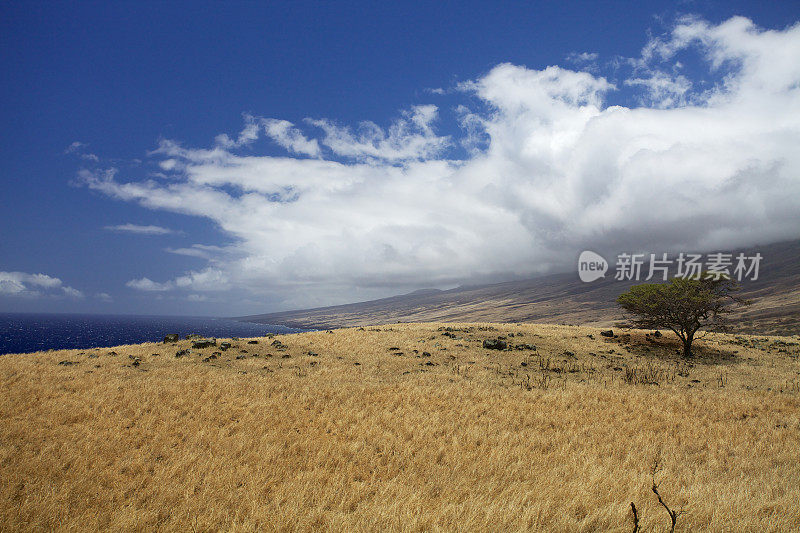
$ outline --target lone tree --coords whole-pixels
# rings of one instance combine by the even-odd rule
[[[619,296],[617,300],[619,306],[633,316],[631,322],[636,328],[671,329],[682,340],[684,357],[692,357],[691,347],[698,330],[724,330],[728,323],[727,316],[732,310],[731,304],[748,306],[749,302],[735,296],[735,292],[739,290],[738,284],[730,278],[712,276],[705,273],[695,278],[673,278],[669,283],[659,284],[643,284],[631,287],[629,291]]]

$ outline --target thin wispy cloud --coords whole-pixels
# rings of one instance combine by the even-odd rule
[[[144,206],[209,219],[234,242],[223,251],[193,247],[169,251],[207,259],[206,267],[164,280],[138,279],[127,283],[130,288],[152,292],[238,290],[254,296],[267,295],[289,307],[365,298],[374,293],[532,275],[570,264],[581,250],[703,249],[742,246],[797,237],[800,221],[800,27],[766,31],[737,16],[718,25],[694,18],[681,19],[664,35],[651,39],[628,65],[628,76],[611,81],[591,69],[574,70],[557,66],[535,69],[507,63],[457,87],[464,100],[455,110],[420,104],[404,111],[387,128],[368,121],[350,127],[326,118],[312,118],[300,124],[248,116],[239,135],[220,135],[211,147],[187,147],[174,140],[163,140],[152,156],[165,172],[165,178],[137,179],[112,168],[81,171],[84,185],[111,197]],[[699,74],[716,82],[702,86],[678,66],[677,54],[694,54],[707,69]],[[285,157],[253,154],[254,141],[264,136],[286,149]],[[441,113],[452,113],[462,127],[461,137],[441,134],[437,128]],[[622,87],[634,92],[635,108],[606,103]],[[468,149],[465,157],[451,155],[458,146]],[[597,61],[590,53],[575,60]]]
[[[338,125],[327,119],[307,119],[308,123],[321,129],[325,135],[320,142],[336,156],[364,160],[373,159],[390,163],[414,160],[427,160],[437,157],[449,144],[449,138],[436,135],[433,126],[439,110],[435,105],[413,106],[402,113],[402,117],[396,121],[386,130],[371,121],[361,122],[355,132],[349,127]]]
[[[104,229],[114,232],[129,233],[143,235],[162,235],[175,234],[180,233],[174,230],[155,225],[139,225],[128,223],[125,224],[109,226],[105,226]]]
[[[320,149],[317,139],[308,140],[302,132],[289,121],[276,119],[256,117],[249,115],[245,115],[245,127],[234,140],[226,134],[219,134],[215,140],[217,145],[225,149],[237,148],[248,145],[259,138],[261,132],[290,153],[315,157],[320,156]]]
[[[598,61],[600,57],[599,53],[595,52],[572,52],[566,55],[566,61],[581,70],[594,73],[598,73],[599,71]]]
[[[72,154],[77,156],[85,160],[89,161],[98,162],[99,160],[98,156],[92,153],[87,152],[88,145],[79,141],[75,141],[68,146],[64,151],[64,154]]]
[[[571,62],[576,63],[587,63],[597,61],[599,58],[599,54],[596,52],[572,52],[567,55],[566,59]]]
[[[187,248],[166,248],[165,251],[173,254],[199,258],[210,259],[214,256],[219,255],[225,252],[224,248],[217,246],[197,244],[194,244]]]
[[[640,86],[647,89],[640,94],[638,99],[640,104],[663,109],[687,105],[687,95],[691,95],[692,83],[686,76],[680,74],[674,75],[669,75],[663,72],[653,72],[645,78],[631,78],[624,81],[625,85],[632,86]]]

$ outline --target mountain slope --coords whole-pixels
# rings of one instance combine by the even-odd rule
[[[293,327],[317,329],[378,324],[382,323],[442,321],[447,322],[529,322],[603,326],[612,324],[623,317],[615,304],[617,296],[638,282],[622,282],[613,280],[613,272],[609,271],[607,278],[590,283],[582,283],[575,273],[556,274],[527,280],[458,288],[444,291],[424,290],[405,295],[364,302],[313,309],[273,313],[238,318],[246,321],[287,325]],[[753,305],[735,315],[735,330],[754,333],[800,334],[800,240],[743,250],[749,255],[759,251],[763,257],[758,281],[743,281],[741,296],[753,300]]]

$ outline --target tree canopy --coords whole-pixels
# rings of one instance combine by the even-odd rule
[[[658,329],[666,328],[672,330],[682,341],[684,349],[683,353],[687,358],[692,356],[691,346],[696,334],[700,330],[724,330],[729,323],[727,315],[732,311],[732,305],[745,305],[749,303],[735,296],[740,287],[734,280],[724,277],[713,277],[705,274],[695,278],[673,278],[669,283],[655,284],[643,284],[631,287],[627,292],[620,295],[617,300],[619,306],[632,316],[631,322],[635,327]]]

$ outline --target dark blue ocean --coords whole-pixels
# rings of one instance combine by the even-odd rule
[[[167,333],[179,333],[183,339],[186,334],[195,333],[210,337],[246,337],[261,336],[267,333],[293,333],[301,330],[275,325],[249,323],[220,318],[198,317],[105,315],[49,314],[16,314],[0,313],[0,354],[31,352],[50,349],[81,349],[147,342],[160,342]]]

